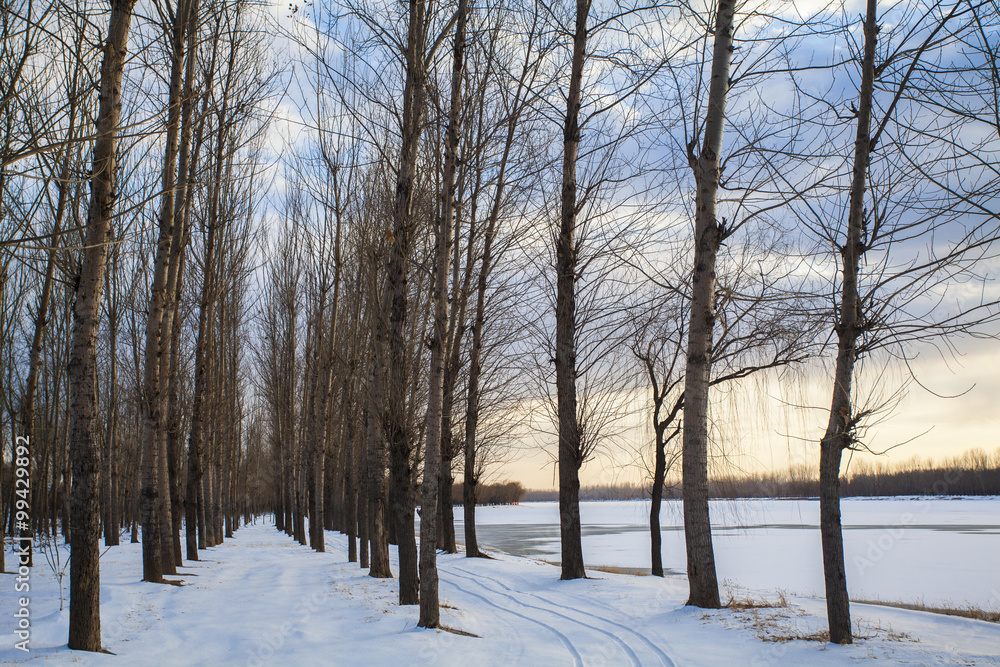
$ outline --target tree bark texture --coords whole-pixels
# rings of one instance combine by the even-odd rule
[[[841,299],[836,328],[838,343],[831,407],[828,424],[820,445],[820,521],[830,642],[848,645],[853,642],[846,576],[840,505],[840,470],[843,451],[851,446],[853,425],[851,391],[859,329],[858,314],[860,310],[858,286],[860,260],[864,252],[862,230],[865,214],[864,205],[871,148],[870,139],[877,33],[876,0],[868,0],[864,26],[864,44],[861,87],[857,115],[857,127],[848,214],[847,237],[842,250],[842,276]]]
[[[71,390],[70,405],[71,432],[70,445],[73,472],[71,510],[74,528],[71,537],[69,638],[69,649],[92,651],[101,651],[100,619],[99,506],[98,476],[99,454],[95,431],[95,338],[104,277],[108,235],[115,199],[116,140],[121,108],[121,87],[134,0],[115,0],[112,5],[107,37],[104,43],[91,182],[91,199],[83,255],[73,308],[74,316],[72,345],[68,371]]]
[[[708,405],[716,311],[715,294],[717,257],[725,232],[716,211],[720,173],[720,155],[723,140],[733,42],[734,0],[720,0],[717,7],[714,46],[703,142],[700,154],[689,156],[696,183],[695,241],[686,368],[683,434],[683,507],[689,588],[688,604],[705,608],[719,608],[720,604],[709,513],[708,470]]]
[[[563,141],[564,148],[562,179],[560,227],[557,242],[556,348],[555,355],[558,424],[558,454],[561,560],[561,579],[567,580],[585,577],[579,507],[579,470],[582,464],[582,445],[577,411],[576,324],[576,275],[578,270],[576,253],[577,199],[577,162],[580,139],[579,119],[583,70],[586,56],[587,24],[590,7],[590,0],[577,0],[572,58]]]

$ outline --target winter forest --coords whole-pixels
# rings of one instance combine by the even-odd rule
[[[102,664],[658,664],[991,664],[1000,658],[1000,465],[997,385],[946,392],[916,359],[1000,358],[1000,4],[995,0],[310,0],[0,0],[0,630],[0,661]],[[940,460],[896,468],[882,461],[911,445],[880,434],[914,392],[946,406],[978,395],[988,446],[936,430]],[[774,410],[806,425],[779,438],[810,452],[807,465],[745,463]],[[580,474],[590,464],[624,471],[634,493],[599,502]],[[548,496],[532,496],[512,473],[527,454],[543,456],[553,483]]]

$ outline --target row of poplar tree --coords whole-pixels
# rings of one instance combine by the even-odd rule
[[[456,470],[462,471],[465,553],[480,556],[475,530],[476,487],[516,436],[548,443],[558,468],[562,579],[585,577],[579,508],[580,467],[622,438],[638,392],[653,435],[640,453],[651,474],[652,570],[661,577],[659,510],[665,481],[675,463],[681,466],[690,605],[720,606],[709,516],[709,472],[724,431],[750,430],[741,423],[721,424],[710,397],[752,375],[783,374],[827,359],[832,398],[818,443],[822,540],[831,641],[852,641],[839,503],[842,455],[871,445],[865,431],[899,396],[858,393],[875,369],[910,359],[923,344],[950,346],[965,335],[993,336],[999,312],[988,274],[995,265],[1000,176],[996,1],[804,7],[785,2],[433,2],[426,0],[290,5],[288,15],[251,0],[111,0],[110,7],[3,0],[0,127],[2,429],[31,442],[33,533],[52,536],[59,515],[71,545],[69,647],[100,651],[99,539],[114,545],[123,527],[142,542],[143,580],[159,582],[256,513],[274,512],[277,528],[322,552],[328,528],[347,534],[349,557],[377,577],[390,577],[389,544],[398,545],[399,603],[420,605],[420,627],[439,626],[437,550],[457,551],[451,499]]]

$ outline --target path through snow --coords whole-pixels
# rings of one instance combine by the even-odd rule
[[[320,554],[298,544],[265,522],[240,528],[235,538],[204,553],[205,560],[182,567],[183,588],[142,583],[139,545],[123,544],[102,557],[102,617],[104,646],[116,656],[70,652],[66,647],[67,610],[60,613],[56,581],[41,559],[32,576],[32,652],[27,655],[12,648],[13,576],[0,574],[1,663],[38,662],[107,665],[462,665],[623,665],[843,665],[874,657],[884,664],[1000,664],[1000,625],[909,611],[855,605],[855,615],[865,633],[874,636],[850,647],[836,647],[816,641],[762,642],[760,635],[807,634],[823,629],[823,600],[794,597],[785,609],[703,611],[684,607],[686,581],[591,572],[592,579],[560,582],[557,567],[537,561],[501,555],[494,560],[467,559],[459,555],[439,555],[443,624],[478,637],[416,628],[417,608],[396,606],[396,580],[375,580],[347,561],[345,540],[337,533],[328,533],[328,553]]]

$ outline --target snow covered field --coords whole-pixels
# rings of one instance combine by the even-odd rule
[[[846,499],[842,503],[848,585],[852,599],[916,602],[927,604],[973,605],[1000,611],[1000,498],[975,499],[885,498],[881,499]],[[720,581],[729,580],[745,588],[822,596],[823,588],[818,500],[741,500],[712,502],[713,537]],[[648,501],[610,502],[581,502],[585,564],[606,565],[649,570]],[[554,501],[476,509],[479,543],[511,553],[559,561],[558,505]],[[680,501],[666,501],[661,510],[663,567],[682,575],[686,566]],[[461,524],[455,529],[461,540]]]
[[[847,665],[874,659],[881,664],[1000,664],[1000,624],[868,605],[853,605],[856,628],[862,637],[854,646],[838,647],[819,641],[766,641],[815,634],[825,627],[823,599],[800,595],[788,596],[788,607],[710,611],[684,608],[687,585],[680,575],[661,579],[591,571],[592,579],[560,583],[556,567],[531,559],[501,554],[494,560],[439,557],[444,624],[477,637],[416,629],[417,607],[397,607],[395,580],[373,580],[347,560],[344,538],[328,532],[328,553],[316,554],[262,522],[239,529],[235,538],[205,553],[205,560],[182,569],[183,587],[142,583],[139,545],[123,544],[102,557],[102,616],[104,647],[116,655],[82,654],[66,649],[68,611],[59,611],[58,586],[42,558],[32,574],[32,653],[13,650],[13,575],[0,575],[0,664],[165,665],[546,665]],[[736,568],[736,532],[717,541],[722,578],[738,578],[764,563],[770,571],[796,573],[805,554],[789,551],[799,543],[770,540],[790,550],[763,555],[764,544],[747,548],[747,563]],[[584,548],[591,564],[624,558],[627,542],[640,547],[640,531],[588,531]],[[551,510],[544,503],[482,510],[484,538],[496,525],[530,525]],[[632,525],[622,517],[635,504],[585,503],[584,519],[591,527]],[[773,524],[791,520],[766,502],[734,507],[744,527],[754,515]],[[871,504],[868,526],[892,526],[896,505]],[[972,552],[954,550],[950,568],[959,581],[969,559],[981,563]],[[925,528],[948,518],[935,509],[919,516]],[[679,541],[666,544],[667,563],[676,566]],[[925,571],[925,578],[933,582],[948,573]],[[763,534],[789,534],[791,529],[766,528]]]

